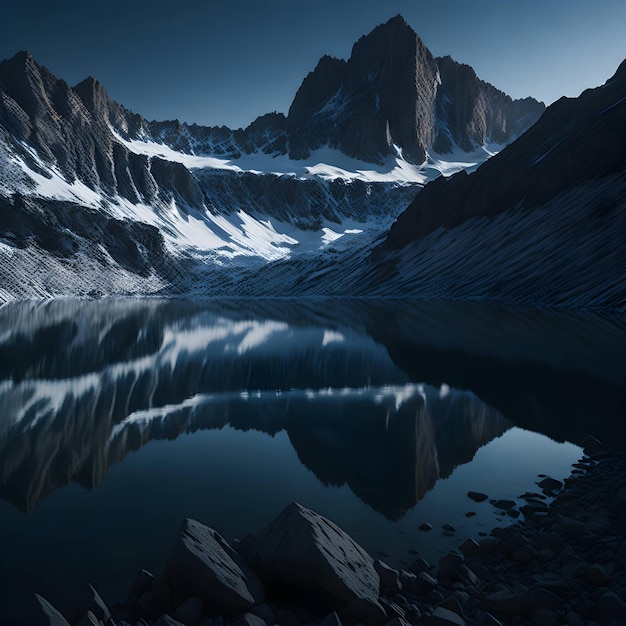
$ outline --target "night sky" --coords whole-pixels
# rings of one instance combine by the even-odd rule
[[[612,75],[626,55],[626,0],[526,0],[520,3],[507,0],[349,0],[139,0],[2,0],[0,7],[0,59],[11,57],[19,50],[29,50],[39,62],[72,86],[90,74],[100,80],[115,100],[150,119],[174,119],[211,125],[247,126],[258,115],[275,110],[286,112],[299,85],[324,53],[348,59],[354,41],[400,12],[436,57],[449,54],[456,60],[473,66],[479,76],[514,97],[532,96],[549,104],[563,95],[576,96],[585,88],[599,85]]]

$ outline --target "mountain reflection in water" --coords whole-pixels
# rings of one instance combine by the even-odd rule
[[[456,546],[456,538],[415,530],[423,522],[455,524],[459,537],[489,530],[497,521],[488,502],[467,519],[469,489],[482,490],[496,498],[515,498],[533,485],[539,471],[563,478],[581,451],[553,441],[578,443],[588,431],[616,448],[626,448],[625,409],[626,336],[623,320],[599,315],[502,308],[480,304],[310,300],[206,301],[112,299],[100,301],[61,300],[13,303],[0,308],[0,546],[0,603],[10,624],[36,624],[35,591],[54,601],[72,597],[89,579],[109,601],[122,596],[141,566],[159,572],[181,519],[192,515],[230,537],[259,530],[294,498],[337,521],[371,552],[384,547],[397,565],[414,549],[431,559]]]
[[[297,322],[247,315],[214,305],[207,309],[187,303],[122,301],[98,302],[57,301],[42,305],[26,304],[1,311],[15,317],[0,346],[3,379],[0,385],[0,405],[4,407],[0,439],[0,494],[25,512],[72,480],[90,489],[100,482],[110,467],[151,440],[176,438],[179,434],[229,426],[241,430],[253,429],[271,434],[285,430],[301,462],[326,485],[348,485],[361,500],[390,519],[397,519],[417,503],[439,478],[447,477],[457,465],[470,461],[477,449],[510,427],[510,423],[470,392],[413,383],[390,359],[386,349],[362,331],[339,324],[322,324],[309,312]]]

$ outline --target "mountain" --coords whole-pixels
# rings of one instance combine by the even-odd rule
[[[271,263],[237,284],[237,294],[248,295],[262,291],[279,295],[343,295],[377,297],[417,297],[429,299],[488,300],[510,304],[626,311],[626,127],[623,122],[626,112],[626,61],[603,86],[583,92],[578,98],[562,98],[547,109],[539,121],[515,141],[470,174],[464,171],[429,182],[371,250],[355,249],[321,259]]]
[[[529,131],[472,174],[461,173],[429,183],[395,222],[385,240],[373,253],[373,267],[369,267],[373,290],[457,298],[484,298],[532,304],[626,309],[626,101],[626,60],[603,86],[585,91],[576,99],[563,98],[553,104]]]
[[[93,76],[71,87],[38,63],[25,51],[0,64],[0,299],[62,295],[173,292],[188,291],[192,278],[211,286],[252,275],[269,262],[331,256],[345,250],[368,250],[428,180],[465,168],[473,169],[531,125],[542,113],[544,106],[530,99],[515,101],[477,78],[472,70],[447,58],[436,60],[399,15],[358,40],[348,61],[323,57],[299,88],[287,116],[277,113],[264,114],[245,129],[150,121],[115,102]]]
[[[469,152],[489,143],[506,144],[514,139],[539,118],[545,106],[530,98],[515,101],[492,86],[480,80],[469,66],[458,64],[449,57],[436,59],[402,17],[398,15],[359,40],[354,46],[349,60],[345,61],[326,56],[321,59],[315,70],[306,77],[289,110],[286,125],[290,155],[295,158],[306,158],[312,150],[328,144],[353,157],[379,163],[399,153],[411,163],[420,164],[428,158],[429,151],[446,154],[457,148]]]

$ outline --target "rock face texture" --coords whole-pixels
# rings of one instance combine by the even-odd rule
[[[414,163],[423,163],[428,148],[445,153],[457,146],[466,152],[490,142],[509,143],[536,121],[543,111],[544,105],[530,98],[516,102],[492,86],[478,79],[471,67],[458,64],[449,57],[436,59],[401,16],[396,16],[359,40],[354,46],[349,60],[345,61],[325,56],[305,79],[295,97],[286,120],[290,157],[305,158],[311,151],[324,145],[335,147],[350,156],[368,161],[380,162],[390,155],[395,156],[399,148],[406,159]]]
[[[216,531],[192,519],[186,519],[181,525],[174,550],[167,567],[167,576],[174,589],[180,589],[186,597],[196,596],[202,599],[218,613],[237,615],[264,601],[264,586],[241,558]]]
[[[257,537],[256,558],[263,573],[272,583],[295,585],[309,591],[319,592],[322,599],[343,607],[358,599],[376,606],[379,592],[380,580],[371,557],[347,534],[327,519],[296,503],[292,503],[263,531]]]

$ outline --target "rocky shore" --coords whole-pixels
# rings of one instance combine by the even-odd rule
[[[494,528],[489,536],[470,538],[433,565],[418,557],[407,569],[395,569],[368,554],[346,533],[325,518],[293,502],[261,532],[229,545],[216,531],[190,518],[181,523],[176,545],[164,570],[158,577],[142,570],[132,585],[127,600],[108,606],[90,585],[70,616],[61,614],[46,599],[37,596],[50,626],[295,626],[320,624],[324,626],[403,626],[407,624],[496,626],[500,624],[535,624],[541,626],[626,625],[626,454],[609,452],[593,440],[588,440],[582,457],[564,483],[547,477],[538,482],[538,492],[524,494],[520,518],[510,525]],[[467,496],[476,502],[487,495],[471,492]],[[492,505],[506,510],[510,503],[491,501]],[[556,496],[550,504],[545,503],[552,494]]]

